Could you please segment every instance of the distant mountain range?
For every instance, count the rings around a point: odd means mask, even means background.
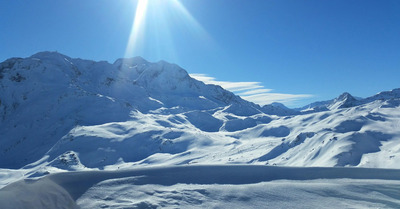
[[[113,64],[73,58],[54,52],[41,52],[27,58],[12,58],[0,63],[0,168],[23,169],[26,176],[38,176],[59,171],[103,169],[110,170],[136,166],[198,164],[257,164],[303,166],[350,166],[400,168],[400,89],[382,92],[367,98],[357,98],[347,92],[332,100],[314,103],[298,109],[290,109],[279,103],[262,106],[249,102],[216,85],[205,84],[190,77],[186,71],[177,65],[164,62],[151,63],[139,57],[117,60]]]
[[[381,92],[373,96],[364,99],[364,98],[355,97],[348,93],[347,92],[332,100],[316,102],[305,106],[301,108],[297,108],[294,110],[300,111],[303,115],[304,113],[317,112],[331,110],[343,108],[347,108],[365,104],[378,100],[382,101],[386,101],[394,105],[398,105],[398,100],[400,97],[400,89],[398,88],[393,90]]]

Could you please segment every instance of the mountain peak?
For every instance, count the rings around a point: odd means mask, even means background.
[[[56,51],[42,51],[44,52],[39,52],[31,56],[30,58],[34,58],[43,60],[47,60],[49,59],[54,60],[67,58],[65,59],[71,59],[71,58],[67,56]]]
[[[345,108],[354,106],[355,102],[357,101],[350,93],[346,92],[345,92],[338,97],[329,105],[328,106],[329,109],[334,109]]]
[[[291,109],[285,106],[284,104],[276,102],[273,102],[273,103],[265,105],[261,107],[262,112],[266,113],[266,114],[282,116],[290,115],[294,115],[298,114],[298,111],[296,110]]]
[[[336,99],[341,101],[344,100],[350,100],[355,99],[350,93],[346,92],[343,93]]]
[[[115,66],[121,66],[123,64],[127,66],[132,67],[136,65],[150,64],[149,63],[146,59],[142,58],[144,57],[137,56],[136,57],[126,58],[121,58],[117,59],[114,63]]]

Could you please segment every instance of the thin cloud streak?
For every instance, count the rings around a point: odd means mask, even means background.
[[[222,81],[218,83],[224,88],[230,91],[237,92],[250,90],[254,89],[263,88],[263,86],[261,86],[259,82],[222,82]]]
[[[250,95],[261,94],[265,93],[270,92],[273,90],[271,89],[254,89],[256,90],[252,90],[246,91],[245,92],[238,94],[241,96]]]
[[[313,95],[307,94],[296,94],[274,93],[268,93],[274,90],[270,89],[267,89],[262,86],[260,82],[237,82],[221,81],[217,81],[216,78],[203,74],[189,74],[193,78],[202,81],[207,84],[219,85],[225,89],[231,91],[240,96],[244,99],[253,102],[257,104],[262,105],[270,104],[276,102],[282,103],[289,106],[295,103],[300,100],[308,98],[313,97]]]
[[[211,84],[218,85],[230,91],[235,92],[250,90],[261,88],[264,86],[260,85],[260,82],[234,82],[222,81],[218,81],[213,77],[203,74],[190,74],[191,77],[200,81],[202,81],[207,84]]]
[[[296,102],[296,101],[308,98],[313,97],[313,95],[305,94],[293,94],[273,93],[264,93],[262,94],[256,94],[248,96],[243,96],[239,94],[243,99],[262,105],[269,104],[276,102],[282,103],[289,106]]]

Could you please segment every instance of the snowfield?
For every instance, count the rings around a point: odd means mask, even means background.
[[[54,174],[37,180],[29,180],[21,181],[11,184],[0,190],[0,205],[4,208],[78,208],[77,204],[82,208],[227,208],[231,207],[240,208],[313,208],[318,207],[341,208],[400,208],[400,170],[389,169],[351,168],[319,168],[283,167],[246,165],[204,166],[199,166],[170,166],[114,171],[101,171],[71,172]]]
[[[58,208],[151,208],[164,207],[177,208],[198,207],[225,208],[230,207],[313,208],[327,205],[331,208],[399,208],[399,199],[400,139],[400,89],[382,92],[367,98],[358,98],[346,93],[328,101],[317,102],[298,109],[290,109],[280,104],[261,106],[247,101],[216,85],[207,85],[190,77],[186,71],[178,66],[164,61],[151,63],[141,58],[119,59],[115,63],[99,62],[72,58],[55,52],[42,52],[27,58],[11,58],[0,64],[0,208]]]

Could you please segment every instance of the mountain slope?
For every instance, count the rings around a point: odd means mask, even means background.
[[[0,130],[3,134],[0,144],[2,148],[0,167],[20,167],[39,159],[60,139],[76,126],[85,125],[97,125],[109,122],[125,121],[130,118],[130,112],[142,112],[157,111],[161,114],[168,114],[172,112],[180,113],[194,111],[188,115],[190,121],[197,123],[196,118],[190,119],[190,115],[199,114],[206,118],[213,118],[212,113],[219,108],[224,108],[226,112],[249,115],[260,112],[255,105],[243,100],[218,86],[205,84],[189,77],[186,71],[175,65],[164,62],[150,63],[140,58],[118,60],[113,64],[71,58],[55,52],[42,52],[25,59],[17,58],[7,60],[1,64],[0,97]],[[245,113],[241,107],[245,107]]]
[[[141,58],[120,59],[112,64],[72,58],[53,52],[42,52],[27,58],[12,58],[0,64],[0,148],[0,168],[20,168],[28,176],[38,176],[49,173],[62,171],[100,169],[111,170],[135,166],[199,164],[234,164],[238,163],[295,166],[352,166],[400,168],[400,142],[400,124],[399,89],[386,92],[364,99],[357,99],[346,93],[333,100],[312,105],[310,110],[299,112],[277,104],[261,107],[245,100],[215,85],[207,85],[190,77],[185,70],[176,65],[163,62],[151,63]]]

